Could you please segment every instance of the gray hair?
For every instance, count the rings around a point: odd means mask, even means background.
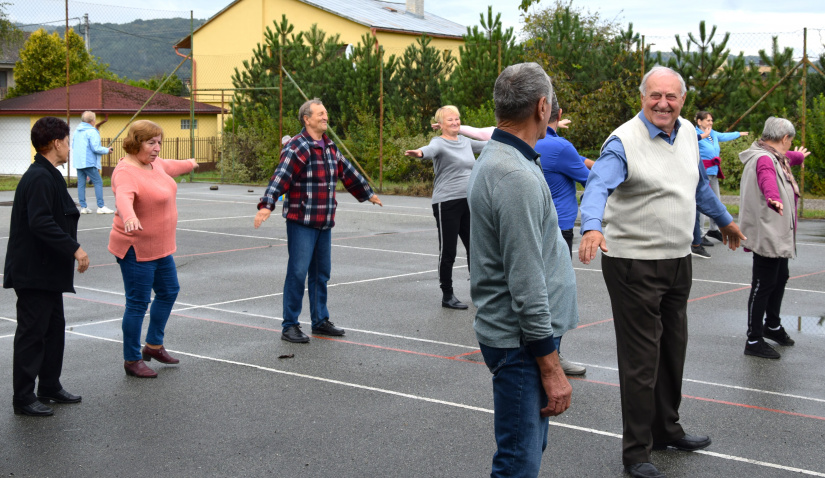
[[[771,116],[766,120],[763,132],[761,138],[762,140],[773,141],[781,141],[785,136],[789,136],[791,139],[794,138],[796,133],[793,124],[788,120],[784,118],[775,117]]]
[[[81,116],[81,121],[86,123],[93,124],[96,118],[96,116],[94,112],[90,111],[84,111]]]
[[[659,65],[655,65],[654,67],[643,76],[639,89],[642,95],[646,95],[646,84],[649,78],[655,74],[662,73],[668,73],[678,78],[680,85],[680,91],[682,96],[685,95],[687,90],[685,81],[680,74],[671,68]]]
[[[494,90],[495,115],[497,120],[523,121],[531,115],[535,107],[542,97],[547,98],[548,102],[554,93],[550,78],[542,68],[535,62],[530,63],[522,63],[509,66],[499,75],[495,83]]]
[[[311,105],[316,105],[323,106],[322,101],[318,98],[314,98],[305,102],[300,106],[298,114],[298,118],[302,126],[306,126],[304,119],[305,116],[311,116]]]
[[[552,97],[550,114],[550,118],[549,122],[553,123],[559,120],[559,113],[561,108],[558,101],[557,96],[554,91]]]

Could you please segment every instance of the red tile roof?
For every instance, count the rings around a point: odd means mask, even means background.
[[[134,114],[154,92],[149,90],[103,79],[97,79],[69,86],[69,94],[71,114],[80,114],[84,111],[93,111],[98,114],[104,113],[113,114]],[[0,115],[24,114],[65,115],[66,109],[66,88],[62,87],[50,90],[0,101]],[[150,103],[142,110],[142,114],[178,115],[190,113],[190,100],[184,98],[158,92]],[[194,108],[196,114],[220,114],[221,108],[195,101]]]

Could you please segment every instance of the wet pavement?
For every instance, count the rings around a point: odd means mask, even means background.
[[[165,347],[182,362],[177,367],[150,363],[160,376],[150,381],[125,376],[123,369],[120,321],[125,303],[119,269],[106,247],[112,216],[82,215],[79,240],[93,261],[89,272],[75,275],[76,294],[66,294],[67,341],[62,382],[69,391],[84,396],[80,405],[56,405],[55,416],[43,419],[12,415],[11,369],[16,297],[11,290],[0,290],[0,396],[8,397],[0,411],[0,476],[29,477],[147,476],[470,477],[488,475],[494,450],[491,375],[480,359],[472,327],[474,309],[459,311],[441,308],[437,274],[437,236],[429,198],[382,196],[386,208],[359,203],[342,193],[333,236],[333,269],[329,292],[331,319],[348,332],[343,339],[316,337],[307,345],[280,341],[281,295],[287,260],[284,221],[276,214],[258,231],[251,227],[260,188],[221,185],[217,192],[197,183],[179,185],[176,264],[182,289],[166,332]],[[704,453],[653,452],[653,462],[670,477],[742,477],[825,476],[825,366],[825,339],[817,322],[825,313],[825,221],[799,221],[799,257],[790,264],[791,276],[783,303],[783,320],[797,345],[778,348],[783,358],[773,361],[744,356],[746,309],[751,270],[751,255],[717,245],[709,249],[712,259],[695,259],[681,421],[688,433],[712,435],[713,443]],[[565,335],[561,351],[567,359],[589,368],[585,378],[572,380],[574,402],[568,411],[551,421],[548,449],[543,457],[542,476],[622,477],[620,406],[614,336],[609,302],[597,259],[587,267],[574,260],[578,286],[581,326]],[[466,261],[460,245],[454,278],[458,298],[469,302]],[[0,207],[0,241],[3,260],[11,207]],[[11,200],[13,192],[0,193],[0,202]],[[309,331],[306,302],[303,329]]]

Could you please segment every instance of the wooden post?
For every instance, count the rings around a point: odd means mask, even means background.
[[[803,28],[803,49],[802,72],[802,106],[801,129],[801,146],[804,147],[806,143],[807,104],[806,100],[807,80],[807,73],[809,60],[807,56],[807,28]],[[804,210],[805,173],[805,165],[803,160],[800,167],[800,181],[799,185],[800,193],[800,199],[798,217],[802,217]]]
[[[68,32],[69,26],[68,20],[69,20],[68,0],[65,0],[65,26],[64,37],[66,44],[66,123],[70,126],[70,69],[70,56]],[[67,163],[67,184],[70,184],[71,172],[71,156],[70,154]]]
[[[285,40],[285,34],[282,33],[280,36],[279,49],[279,140],[284,137],[283,132],[283,57],[282,53],[283,49],[283,43]]]
[[[384,110],[384,96],[383,73],[383,47],[378,45],[379,55],[378,59],[379,61],[379,192],[383,193],[383,132]]]
[[[195,68],[194,51],[194,21],[193,10],[190,10],[190,53],[192,60],[192,73],[190,83],[192,85],[192,89],[190,92],[190,145],[191,157],[195,158],[194,130],[195,128],[194,102],[195,90],[194,88],[195,84],[195,76],[196,72]],[[189,176],[189,181],[192,182],[194,178],[194,174],[191,170]],[[180,159],[179,157],[175,159]]]

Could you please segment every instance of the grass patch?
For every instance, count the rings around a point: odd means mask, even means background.
[[[825,211],[821,210],[812,210],[807,208],[802,211],[801,218],[806,219],[825,219]],[[738,216],[739,212],[739,205],[726,205],[727,210],[731,215]]]

